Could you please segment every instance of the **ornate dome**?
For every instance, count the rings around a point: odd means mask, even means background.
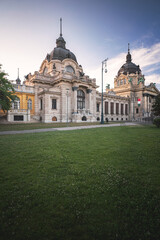
[[[65,59],[69,58],[75,61],[76,63],[77,61],[75,55],[69,50],[65,48],[60,47],[56,47],[49,55],[48,53],[46,59],[49,61],[57,59],[61,61],[63,61]]]
[[[66,43],[63,37],[62,36],[62,19],[60,19],[61,23],[60,37],[56,40],[56,45],[57,45],[54,49],[50,54],[47,54],[46,59],[50,62],[52,60],[59,59],[57,60],[63,61],[65,59],[69,58],[75,61],[76,63],[77,61],[77,60],[75,56],[70,50],[66,49],[65,45]]]
[[[140,69],[139,65],[137,65],[133,63],[132,62],[130,51],[129,46],[128,49],[128,53],[126,57],[126,63],[122,65],[122,66],[118,72],[118,76],[122,73],[126,75],[127,75],[128,72],[129,74],[138,72],[138,74],[141,73],[141,69]]]

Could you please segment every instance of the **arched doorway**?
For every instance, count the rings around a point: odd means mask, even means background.
[[[86,116],[83,116],[82,119],[82,121],[87,121],[87,120]]]
[[[54,115],[54,117],[52,117],[52,121],[57,121],[57,119]]]

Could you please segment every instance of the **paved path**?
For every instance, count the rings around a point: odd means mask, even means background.
[[[61,131],[77,130],[82,129],[100,128],[105,127],[110,127],[125,126],[138,125],[135,123],[130,122],[132,123],[124,123],[110,124],[98,125],[82,126],[69,127],[55,128],[36,129],[28,130],[11,131],[4,131],[0,132],[0,135],[7,135],[12,134],[10,135],[17,134],[34,133],[44,132]]]

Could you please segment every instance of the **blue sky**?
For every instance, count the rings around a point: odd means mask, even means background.
[[[38,70],[47,53],[51,52],[55,46],[55,42],[59,35],[59,18],[63,17],[63,36],[66,41],[66,47],[72,51],[76,56],[79,64],[81,64],[85,73],[97,79],[97,84],[101,86],[101,61],[108,57],[108,72],[104,77],[104,85],[110,83],[113,87],[113,82],[118,70],[125,61],[129,41],[130,45],[133,62],[140,66],[146,78],[146,85],[150,82],[156,82],[158,88],[160,88],[160,13],[160,1],[156,0],[120,0],[101,0],[97,1],[85,0],[77,1],[79,0],[31,0],[26,1],[16,0],[0,0],[0,20],[1,26],[0,49],[0,63],[3,64],[3,68],[9,75],[9,79],[15,80],[17,76],[17,68],[20,68],[20,77],[22,81],[29,72],[33,73]]]

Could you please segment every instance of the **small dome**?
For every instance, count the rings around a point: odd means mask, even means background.
[[[77,60],[75,56],[70,50],[66,49],[66,45],[65,47],[66,42],[62,36],[62,29],[60,31],[60,35],[58,39],[56,41],[56,46],[50,54],[47,54],[46,58],[48,61],[49,63],[52,60],[59,59],[57,60],[63,61],[63,60],[68,58],[74,60],[77,64]],[[60,19],[60,20],[62,24],[62,19]],[[62,26],[60,27],[62,28]]]
[[[131,53],[130,55],[130,51],[128,48],[128,53],[126,57],[126,63],[122,65],[122,66],[118,72],[118,76],[122,73],[125,75],[127,75],[127,73],[131,74],[132,73],[136,74],[137,71],[139,75],[140,72],[141,74],[141,70],[139,66],[140,65],[137,65],[133,63],[132,62]]]
[[[77,61],[77,60],[74,54],[69,50],[64,48],[58,47],[56,47],[49,55],[49,56],[47,55],[46,59],[49,61],[57,59],[61,61],[63,61],[65,59],[69,58],[75,61],[76,63]]]
[[[125,75],[127,75],[127,73],[132,74],[130,73],[135,73],[135,75],[137,71],[139,75],[140,72],[141,74],[141,71],[139,67],[140,66],[135,64],[131,62],[130,63],[126,63],[123,65],[122,66],[118,72],[118,76],[122,73]]]

